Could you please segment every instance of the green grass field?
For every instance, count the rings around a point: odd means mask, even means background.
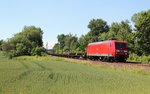
[[[149,94],[150,92],[150,74],[146,74],[146,75],[139,73],[135,73],[131,72],[112,69],[107,68],[103,67],[88,66],[86,64],[76,63],[67,62],[62,59],[48,56],[49,57],[19,57],[15,59],[11,60],[9,60],[3,56],[1,54],[0,56],[0,94]]]

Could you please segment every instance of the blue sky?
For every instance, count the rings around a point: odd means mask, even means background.
[[[44,42],[49,42],[50,46],[57,42],[57,35],[60,34],[66,34],[70,33],[75,34],[79,37],[83,34],[86,34],[89,30],[87,26],[90,20],[94,18],[95,19],[100,18],[106,21],[110,26],[112,22],[120,22],[120,21],[128,19],[130,21],[131,17],[133,14],[141,11],[145,11],[149,9],[150,9],[150,1],[148,0],[143,1],[141,0],[90,0],[1,0],[0,5],[0,39],[4,39],[4,40],[11,37],[16,33],[21,32],[24,26],[34,25],[41,28],[44,32],[43,39]]]

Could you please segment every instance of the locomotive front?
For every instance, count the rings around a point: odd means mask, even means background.
[[[126,61],[126,59],[127,59],[129,54],[128,53],[128,49],[127,42],[121,41],[123,42],[116,41],[115,44],[115,59],[118,61]]]

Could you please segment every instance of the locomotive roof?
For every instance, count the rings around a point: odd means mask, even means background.
[[[112,42],[117,42],[128,43],[126,41],[122,41],[114,40],[109,40],[107,41],[95,42],[87,44],[89,45],[102,44]]]

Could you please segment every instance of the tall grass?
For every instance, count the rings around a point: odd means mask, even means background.
[[[6,59],[1,56],[0,57],[0,94],[128,94],[149,94],[150,90],[149,88],[150,86],[150,74],[145,75],[138,73],[126,72],[118,70],[106,68],[107,67],[98,67],[94,65],[86,64],[71,63],[61,58],[52,57],[47,56],[43,57],[32,57],[24,56],[16,58],[12,60],[10,60]]]
[[[146,63],[150,63],[150,56],[146,56],[142,55],[144,56],[139,56],[135,54],[131,54],[133,53],[129,54],[129,56],[128,61],[132,61]]]

